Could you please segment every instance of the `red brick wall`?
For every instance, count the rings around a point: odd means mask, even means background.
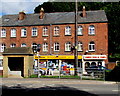
[[[22,43],[26,43],[27,45],[27,47],[31,47],[32,42],[33,43],[37,43],[42,44],[45,42],[47,42],[49,45],[49,51],[47,52],[42,52],[42,49],[40,53],[41,54],[50,54],[50,43],[53,43],[51,44],[53,47],[54,42],[59,42],[60,44],[60,52],[54,52],[52,48],[52,54],[71,54],[71,52],[67,52],[63,51],[65,50],[64,46],[65,48],[65,43],[69,41],[69,42],[73,42],[74,44],[74,35],[75,29],[74,31],[75,27],[74,24],[63,24],[59,25],[52,25],[50,29],[50,26],[46,26],[48,27],[48,37],[43,37],[42,34],[42,28],[45,26],[30,26],[14,27],[2,27],[6,29],[7,33],[7,37],[5,38],[0,38],[0,43],[5,43],[7,47],[11,47],[10,46],[11,43],[15,43],[16,45],[16,47],[20,47]],[[78,36],[78,41],[81,41],[83,44],[83,52],[78,52],[78,54],[82,55],[84,54],[87,49],[88,51],[88,44],[90,41],[94,41],[95,43],[95,52],[88,52],[88,54],[101,55],[99,54],[108,55],[108,28],[107,23],[89,23],[87,24],[79,24],[77,25],[82,25],[83,29],[83,36]],[[93,36],[89,36],[88,33],[88,28],[90,25],[94,25],[95,27],[95,35]],[[72,32],[71,36],[65,36],[65,29],[66,25],[68,25],[72,28]],[[55,37],[53,34],[54,34],[54,33],[53,29],[55,26],[59,26],[60,30],[60,36]],[[16,38],[11,38],[10,36],[10,32],[11,28],[13,28],[17,29],[17,34]],[[38,36],[36,37],[32,37],[32,33],[31,31],[33,27],[39,28],[38,29]],[[21,28],[26,28],[27,30],[27,36],[26,38],[21,37]],[[52,31],[52,37],[50,40],[50,31]],[[48,39],[46,40],[43,39]],[[108,61],[107,59],[106,61]]]

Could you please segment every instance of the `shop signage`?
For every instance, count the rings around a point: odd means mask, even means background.
[[[83,59],[107,59],[107,56],[105,55],[85,55],[84,54]]]
[[[69,55],[56,55],[52,56],[48,55],[49,56],[39,56],[39,59],[74,59],[74,56],[72,55],[73,56]],[[79,54],[78,59],[82,59],[82,56],[80,55]],[[33,57],[36,59],[38,59],[38,56]]]

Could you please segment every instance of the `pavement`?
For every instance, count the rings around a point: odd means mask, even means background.
[[[73,96],[120,96],[120,95],[117,94],[120,92],[119,87],[120,84],[116,83],[117,82],[101,81],[89,80],[71,79],[57,79],[35,78],[2,78],[0,81],[0,83],[2,87],[2,96],[26,96],[30,95],[37,96],[66,96],[64,95]]]

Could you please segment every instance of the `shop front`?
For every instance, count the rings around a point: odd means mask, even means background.
[[[42,56],[44,55],[40,56],[34,56],[34,63],[35,61],[34,65],[34,69],[38,68],[39,67],[41,69],[45,70],[47,75],[47,70],[52,69],[55,71],[51,74],[54,75],[52,74],[56,75],[54,73],[58,71],[62,70],[62,67],[64,70],[66,65],[66,70],[70,70],[72,73],[73,74],[74,74],[73,70],[74,72],[74,60],[75,62],[74,57],[73,55],[48,55]],[[82,64],[82,56],[80,55],[78,56],[78,60],[79,64],[78,62],[78,67],[82,65],[81,62]]]
[[[105,61],[107,58],[107,56],[105,55],[83,55],[82,62],[83,62],[82,65],[83,70],[83,74],[87,74],[87,73],[86,69],[91,68],[98,68],[98,66],[105,67]]]

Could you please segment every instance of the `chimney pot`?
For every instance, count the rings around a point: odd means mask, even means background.
[[[19,20],[23,20],[25,17],[25,13],[22,11],[23,12],[19,12]]]
[[[41,8],[40,13],[40,19],[43,19],[44,14],[44,10],[45,9]]]
[[[83,17],[86,17],[86,10],[84,5],[83,8]]]

